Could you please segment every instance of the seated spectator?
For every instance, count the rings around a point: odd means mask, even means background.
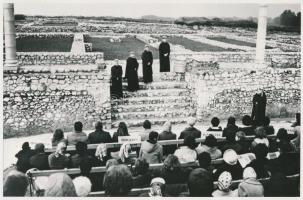
[[[215,117],[211,119],[211,121],[212,127],[210,127],[206,130],[209,131],[222,131],[222,127],[220,125],[219,127],[220,121],[217,117]]]
[[[217,139],[211,134],[206,137],[204,144],[201,143],[196,149],[197,154],[199,154],[203,152],[208,152],[210,155],[212,160],[223,157],[222,156],[222,154],[221,150],[218,149]]]
[[[120,122],[118,126],[117,133],[116,131],[113,135],[112,142],[118,142],[118,137],[121,136],[129,136],[128,129],[126,123],[122,122]],[[120,148],[116,149],[119,150],[119,149]]]
[[[44,196],[49,197],[75,197],[77,196],[75,188],[72,180],[67,174],[61,173],[50,174],[47,185],[44,195]],[[58,144],[58,145],[59,146],[61,143]]]
[[[36,168],[40,170],[45,170],[49,169],[48,160],[48,156],[44,151],[44,145],[45,144],[39,143],[35,145],[35,150],[36,154],[31,157],[30,160],[30,165],[34,168]]]
[[[228,120],[226,128],[224,128],[222,136],[225,137],[226,137],[226,136],[229,132],[234,133],[236,133],[238,131],[238,127],[235,123],[236,119],[233,117],[229,117]]]
[[[92,159],[88,154],[87,144],[83,142],[77,142],[76,145],[76,154],[72,155],[71,158],[71,167],[73,168],[77,168],[79,167],[81,162],[88,162],[89,159]]]
[[[159,139],[157,140],[176,140],[176,134],[172,133],[171,130],[172,127],[171,122],[167,122],[163,125],[163,129],[162,133],[159,134]],[[164,145],[163,148],[163,153],[164,155],[173,154],[177,148],[177,145]]]
[[[65,154],[66,148],[66,144],[64,142],[60,142],[57,146],[57,147],[56,151],[48,156],[48,161],[50,169],[63,169],[68,167],[69,165],[70,160],[68,156],[66,155]]]
[[[230,173],[226,171],[225,171],[221,173],[218,179],[218,189],[213,192],[212,195],[214,197],[237,197],[237,191],[232,191],[230,188],[232,181],[232,177]]]
[[[160,163],[162,162],[163,154],[163,146],[157,143],[158,139],[158,133],[154,131],[153,131],[149,133],[149,138],[147,141],[143,141],[141,146],[139,154],[139,158],[145,158],[146,160],[149,164]]]
[[[253,125],[252,125],[253,123],[251,117],[249,115],[245,115],[244,117],[243,115],[242,122],[243,126],[239,128],[239,130],[244,132],[247,135],[245,136],[250,136],[255,134]]]
[[[35,151],[31,149],[28,142],[24,142],[22,145],[22,150],[21,150],[14,156],[18,159],[16,164],[17,170],[24,173],[33,166],[30,165],[30,159],[35,153]]]
[[[264,184],[264,196],[267,197],[284,197],[289,196],[289,194],[291,190],[289,187],[288,181],[286,175],[280,172],[273,172],[271,176],[269,181]]]
[[[88,196],[91,191],[92,185],[91,180],[84,176],[80,176],[73,179],[73,183],[76,191],[77,196],[80,197],[84,197]]]
[[[279,151],[281,148],[281,146],[285,146],[283,147],[289,150],[286,151],[294,151],[295,149],[295,148],[292,144],[289,139],[290,138],[288,133],[286,129],[282,128],[280,128],[277,133],[276,142],[278,144],[276,144]]]
[[[199,197],[211,197],[213,189],[213,180],[211,175],[207,170],[200,168],[196,168],[198,169],[194,169],[190,174],[188,178],[188,184],[189,194],[180,193],[182,194],[180,196]]]
[[[255,155],[256,159],[254,160],[249,164],[248,163],[248,167],[252,167],[256,173],[258,179],[262,178],[266,178],[270,176],[269,171],[269,165],[267,157],[268,151],[268,147],[264,144],[260,143],[262,144],[257,144],[253,150],[253,152]]]
[[[117,165],[120,163],[115,159],[109,159],[108,161],[107,159],[106,165],[106,169],[107,169],[112,166]]]
[[[300,134],[301,134],[300,130],[300,126],[296,126],[294,132],[295,136],[296,134],[296,139],[295,137],[292,141],[291,139],[291,144],[294,148],[295,153],[296,152],[300,152]]]
[[[78,121],[79,122],[75,122],[74,127],[75,132],[71,133],[70,132],[67,136],[68,145],[76,145],[77,142],[83,142],[87,143],[88,138],[86,134],[83,131],[82,133],[83,125],[82,123]]]
[[[67,141],[64,137],[64,134],[62,130],[60,129],[56,129],[53,135],[52,141],[52,145],[53,147],[58,145],[58,143],[63,142],[65,142],[67,145]]]
[[[237,180],[242,178],[242,172],[243,170],[239,162],[238,161],[238,156],[237,154],[234,150],[230,149],[229,149],[224,152],[223,157],[224,163],[220,166],[218,168],[214,174],[214,178],[215,180],[218,179],[220,174],[225,171],[230,172],[233,180]]]
[[[223,144],[223,145],[221,149],[223,153],[228,149],[232,149],[237,153],[241,151],[242,149],[242,148],[240,144],[236,142],[236,133],[231,133],[231,132],[226,136],[226,140]]]
[[[148,192],[143,193],[139,196],[142,197],[160,197],[165,196],[163,197],[168,196],[165,193],[165,180],[163,178],[159,177],[152,179],[152,180],[150,184],[150,191]]]
[[[182,163],[195,162],[197,158],[197,153],[195,150],[196,145],[194,136],[190,135],[189,135],[185,137],[184,142],[184,146],[182,146],[175,151],[174,155],[178,157],[179,161]]]
[[[269,140],[267,138],[266,132],[264,128],[262,127],[257,127],[255,130],[255,135],[256,135],[254,140],[253,141],[251,145],[251,149],[252,149],[258,144],[265,144],[268,148],[269,146]]]
[[[145,141],[148,140],[149,136],[149,134],[152,130],[151,129],[151,122],[149,120],[145,120],[143,123],[143,125],[144,131],[139,133],[140,137],[141,137],[141,141]]]
[[[151,180],[151,175],[149,172],[149,165],[146,161],[145,159],[136,159],[134,167],[133,178],[133,187],[136,188],[144,187],[148,187]]]
[[[242,131],[237,131],[236,134],[236,139],[235,137],[236,143],[237,143],[241,146],[241,150],[238,152],[236,153],[241,154],[249,153],[251,144],[251,141],[247,141],[246,138],[246,136],[244,132]]]
[[[121,164],[119,165],[111,166],[106,172],[104,177],[103,184],[105,189],[105,193],[107,196],[118,197],[127,196],[130,191],[132,188],[132,175],[129,169],[126,165]]]
[[[211,173],[212,173],[213,169],[213,167],[211,167],[211,158],[209,153],[207,152],[203,152],[199,154],[198,153],[198,158],[197,158],[199,163],[199,167],[205,169]]]
[[[163,168],[162,167],[160,176],[164,178],[167,184],[177,184],[186,182],[189,171],[185,168],[181,168],[181,165],[178,159],[179,158],[172,154],[169,154],[164,161]]]
[[[275,132],[274,127],[270,125],[270,119],[267,115],[264,119],[264,126],[263,126],[265,130],[267,135],[273,135]]]
[[[95,131],[89,134],[88,138],[88,142],[91,144],[108,143],[112,142],[112,139],[109,133],[103,130],[103,126],[101,122],[97,122],[95,125]]]
[[[15,196],[25,196],[27,190],[28,184],[29,186],[28,178],[25,174],[16,170],[10,170],[7,174],[3,174],[3,195],[4,197],[11,196],[11,197]]]
[[[257,176],[256,173],[253,168],[249,167],[246,167],[243,172],[243,180],[238,186],[238,196],[241,197],[264,197],[264,190],[263,186],[261,182],[257,180]]]
[[[79,168],[80,166],[80,176],[83,176],[89,178],[91,183],[92,183],[92,187],[91,190],[94,191],[99,191],[103,189],[103,181],[104,173],[99,173],[101,174],[95,173],[90,173],[90,172],[92,168],[93,164],[89,159],[88,162],[81,162]]]
[[[188,123],[188,127],[184,129],[181,133],[179,137],[179,139],[183,139],[189,135],[191,135],[195,138],[201,138],[201,131],[197,129],[194,127],[196,123],[196,119],[192,117],[190,117],[187,123]]]

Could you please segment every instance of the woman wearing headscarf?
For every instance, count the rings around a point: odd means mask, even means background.
[[[238,196],[241,197],[263,197],[264,195],[264,190],[263,186],[261,182],[257,180],[257,175],[253,168],[252,167],[248,167],[244,169],[243,174],[243,180],[238,186]]]
[[[225,171],[221,173],[218,179],[218,189],[213,192],[212,195],[214,197],[236,197],[238,196],[236,191],[231,190],[230,188],[232,181],[232,177],[230,173],[226,171]]]
[[[70,163],[69,163],[70,161],[69,154],[65,154],[66,148],[66,144],[64,142],[60,142],[57,147],[56,151],[53,153],[49,155],[48,159],[49,167],[52,169],[63,169],[68,167]]]
[[[67,174],[61,173],[56,173],[49,176],[48,183],[44,195],[47,197],[75,197],[77,196],[75,188],[72,180]]]

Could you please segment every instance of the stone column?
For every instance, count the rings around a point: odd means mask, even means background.
[[[16,32],[15,28],[14,11],[14,4],[12,3],[4,3],[3,6],[3,13],[4,27],[3,25],[4,31],[5,53],[4,70],[16,70],[17,68],[18,60],[17,62],[16,49]]]
[[[266,39],[267,21],[267,7],[269,7],[265,4],[261,4],[259,8],[258,23],[257,35],[256,48],[256,62],[260,64],[264,64],[265,62],[265,51]]]

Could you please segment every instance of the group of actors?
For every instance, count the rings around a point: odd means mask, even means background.
[[[126,61],[126,69],[124,79],[127,79],[128,86],[127,87],[128,91],[136,91],[139,89],[138,70],[139,64],[133,51],[131,51],[129,57]],[[115,64],[111,69],[111,95],[119,98],[123,97],[122,85],[122,81],[123,71],[118,59],[116,59]],[[148,46],[146,44],[144,50],[141,56],[142,61],[143,73],[143,80],[145,84],[151,83],[153,80],[153,72],[152,68],[153,60],[153,55]],[[167,38],[163,38],[159,46],[160,72],[170,72],[170,46],[166,39]]]

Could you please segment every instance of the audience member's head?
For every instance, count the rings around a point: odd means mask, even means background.
[[[149,137],[148,142],[152,143],[153,144],[157,143],[159,134],[155,131],[151,131],[149,134]]]
[[[188,186],[189,192],[191,197],[210,197],[212,193],[213,189],[213,182],[212,175],[206,170],[201,168],[197,168],[193,170],[192,170],[189,176],[188,181]]]
[[[102,131],[103,130],[103,126],[101,122],[99,121],[95,123],[95,130],[98,131]]]
[[[252,120],[250,116],[248,115],[244,115],[242,119],[242,124],[246,126],[251,126],[252,124]]]
[[[236,133],[234,132],[229,132],[226,136],[226,141],[230,143],[235,143],[236,139]]]
[[[141,158],[137,159],[136,159],[134,167],[134,172],[135,170],[136,175],[143,175],[147,173],[149,169],[149,163],[145,160],[147,159]]]
[[[65,142],[62,142],[58,143],[56,150],[56,153],[59,154],[63,154],[67,151],[66,150],[67,147]]]
[[[89,158],[87,162],[80,162],[80,167],[79,165],[80,169],[81,173],[79,173],[83,176],[87,176],[88,177],[93,166],[92,162]]]
[[[225,162],[226,163],[229,165],[236,165],[238,160],[238,156],[236,152],[232,149],[229,149],[225,150],[225,151],[223,155],[223,159]]]
[[[259,139],[267,138],[266,129],[265,131],[264,127],[257,127],[255,130],[255,134],[256,138],[261,138]]]
[[[125,196],[128,194],[132,187],[132,175],[129,169],[126,165],[114,165],[116,166],[112,166],[106,171],[103,182],[103,187],[104,185],[106,195],[111,196]]]
[[[213,127],[218,127],[220,123],[220,121],[217,117],[213,117],[211,120],[211,123]]]
[[[226,171],[225,171],[221,173],[218,178],[218,189],[222,191],[227,192],[231,189],[230,188],[232,181],[232,176],[230,172]]]
[[[187,122],[190,127],[191,127],[195,126],[196,122],[196,118],[192,117],[190,117]]]
[[[35,151],[38,153],[44,153],[44,151],[45,147],[43,143],[37,143],[35,146]]]
[[[194,150],[196,147],[197,146],[195,141],[195,137],[191,135],[189,135],[185,137],[184,140],[184,145],[188,147],[189,147],[189,148]]]
[[[150,192],[150,196],[155,196],[153,197],[159,196],[163,196],[165,189],[165,181],[164,179],[160,177],[155,177],[157,178],[153,178],[151,181],[150,188],[151,186]]]
[[[119,163],[116,159],[109,159],[108,161],[107,159],[106,165],[106,169],[109,169],[109,167],[116,165],[120,164]]]
[[[127,126],[125,122],[120,122],[118,126],[118,128],[117,132],[118,136],[129,136],[128,130]]]
[[[236,141],[245,140],[246,136],[245,132],[241,131],[237,131],[239,132],[236,132]]]
[[[207,169],[210,167],[211,163],[211,157],[209,153],[207,152],[203,152],[199,154],[197,158],[199,162],[199,166],[202,168]]]
[[[146,129],[151,129],[151,122],[149,120],[145,120],[143,123],[143,128]]]
[[[287,130],[284,128],[280,128],[277,133],[277,141],[279,142],[284,141],[288,141],[289,140]]]
[[[73,183],[76,191],[77,196],[80,197],[84,197],[88,196],[88,195],[91,191],[92,185],[91,180],[84,176],[80,176],[73,179]]]
[[[168,121],[164,123],[166,124],[163,125],[163,131],[167,132],[171,132],[172,125],[171,122]]]
[[[30,147],[28,142],[24,142],[22,145],[22,150],[27,151],[25,150],[30,150]]]
[[[268,148],[265,144],[261,143],[257,144],[253,149],[252,151],[255,155],[257,160],[258,158],[258,160],[261,159],[265,159],[268,153]]]
[[[227,124],[230,125],[235,125],[236,120],[235,117],[230,116],[228,119]]]
[[[60,129],[56,129],[53,135],[52,142],[59,141],[63,139],[64,138],[64,134],[62,130]]]
[[[179,161],[178,157],[173,154],[169,154],[164,161],[164,165],[163,166],[166,171],[173,171],[177,169],[180,169],[181,167],[181,165]]]
[[[44,195],[47,197],[75,197],[77,196],[75,188],[72,180],[67,174],[61,173],[56,173],[49,176],[48,182]]]
[[[205,140],[204,144],[209,147],[213,147],[217,146],[217,140],[214,135],[210,134],[205,138]]]
[[[267,115],[264,119],[264,126],[269,126],[270,123],[270,119]]]
[[[257,175],[255,171],[252,167],[246,167],[243,172],[243,179],[257,179]]]
[[[28,180],[25,174],[16,170],[12,170],[6,174],[3,178],[3,196],[23,196],[26,194],[28,183],[29,185]]]
[[[86,154],[87,152],[87,144],[84,142],[78,141],[80,142],[77,142],[75,146],[77,154],[82,155]]]
[[[75,132],[82,132],[83,126],[82,122],[78,121],[76,123],[75,121],[74,128]]]

